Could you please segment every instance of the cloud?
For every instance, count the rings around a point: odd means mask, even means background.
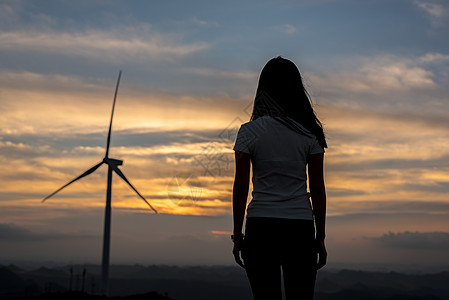
[[[400,92],[410,94],[419,90],[424,90],[428,91],[437,88],[440,83],[444,88],[444,83],[439,82],[442,80],[447,80],[447,78],[439,76],[446,70],[446,66],[449,61],[448,55],[441,53],[429,53],[418,57],[399,57],[395,55],[388,54],[369,57],[356,57],[349,60],[343,60],[336,65],[337,71],[323,73],[311,74],[307,76],[308,81],[312,83],[312,89],[317,88],[328,94],[338,92],[361,93],[379,96],[394,92]],[[384,101],[391,99],[381,99]]]
[[[182,68],[178,71],[180,72],[192,75],[196,75],[201,76],[206,78],[209,77],[213,77],[217,80],[226,80],[233,79],[239,81],[244,81],[247,85],[251,82],[257,82],[258,73],[245,71],[228,71],[215,68],[201,67],[191,67],[189,68]]]
[[[383,62],[370,62],[365,64],[360,70],[365,75],[369,82],[377,86],[394,89],[400,89],[434,87],[434,82],[432,79],[433,73],[429,71],[419,67],[407,64],[406,62],[400,62],[387,61]]]
[[[415,0],[413,3],[419,8],[426,13],[429,17],[433,26],[440,26],[448,15],[449,10],[448,9],[445,5],[445,1],[437,1],[433,0],[429,1],[423,0]]]
[[[4,21],[5,20],[12,21],[15,17],[14,7],[10,4],[4,3],[0,3],[0,19]]]
[[[202,19],[197,17],[193,17],[188,19],[185,21],[178,21],[178,23],[185,26],[186,25],[194,24],[195,25],[203,27],[214,27],[219,26],[219,23],[215,21]]]
[[[428,53],[423,56],[419,57],[419,61],[420,61],[424,63],[445,63],[449,62],[449,55],[444,54],[440,53]]]
[[[422,9],[427,13],[433,17],[439,18],[443,16],[443,6],[439,4],[435,3],[430,3],[426,1],[414,1],[416,5]]]
[[[449,251],[449,232],[412,232],[406,231],[395,233],[391,232],[384,234],[380,237],[374,238],[369,238],[380,243],[385,246],[395,248],[418,249],[438,250],[443,251]]]
[[[111,92],[111,87],[107,86],[112,82],[108,80],[90,77],[85,77],[57,74],[49,74],[39,73],[21,70],[10,70],[2,68],[0,71],[0,82],[3,86],[8,87],[6,91],[17,90],[23,90],[25,88],[35,93],[39,91],[50,91],[53,93],[77,93],[81,94],[94,93],[104,93]]]
[[[156,32],[149,25],[138,27],[131,27],[110,31],[95,29],[90,29],[85,31],[73,32],[65,32],[49,31],[45,32],[29,30],[25,31],[13,31],[0,33],[0,50],[5,51],[42,53],[71,57],[79,57],[100,60],[105,60],[109,61],[114,60],[126,61],[138,59],[141,60],[146,59],[171,60],[189,55],[209,48],[212,46],[205,42],[184,43],[174,37]]]
[[[430,201],[425,199],[421,199],[413,201],[393,199],[389,199],[384,201],[372,200],[349,200],[351,199],[344,200],[343,196],[341,200],[334,197],[329,197],[328,206],[328,214],[332,216],[355,215],[360,215],[369,214],[380,217],[381,216],[389,215],[393,217],[397,214],[401,214],[402,216],[411,215],[419,215],[431,217],[439,216],[446,217],[449,213],[449,203],[442,201]]]
[[[27,242],[40,241],[55,240],[78,239],[82,238],[83,239],[87,238],[89,239],[98,237],[93,235],[87,234],[61,234],[57,233],[47,234],[36,233],[29,230],[23,227],[17,225],[13,223],[0,223],[0,241],[5,242]]]
[[[292,35],[296,33],[297,31],[297,29],[294,25],[290,24],[284,24],[282,25],[274,26],[273,29],[278,32],[285,35]]]

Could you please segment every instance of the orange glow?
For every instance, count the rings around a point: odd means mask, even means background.
[[[157,93],[125,87],[120,95],[114,120],[113,131],[126,130],[131,133],[151,133],[155,131],[186,130],[217,130],[216,140],[191,142],[180,141],[144,146],[137,144],[111,148],[111,156],[124,160],[123,171],[134,185],[160,212],[170,214],[215,215],[231,214],[230,205],[234,166],[231,140],[221,140],[218,135],[222,130],[235,129],[248,118],[248,99],[237,100],[232,107],[226,104],[227,99],[217,96],[213,99]],[[324,121],[329,144],[326,154],[326,173],[326,183],[329,193],[329,208],[333,214],[343,213],[351,203],[401,201],[447,201],[444,193],[432,193],[430,188],[449,181],[449,170],[442,168],[437,169],[415,168],[410,164],[404,169],[380,165],[388,161],[404,162],[437,159],[449,155],[449,141],[446,128],[419,123],[415,119],[372,112],[353,106],[324,105],[319,107],[318,114]],[[0,78],[14,78],[10,85],[5,87],[4,113],[0,115],[0,130],[6,135],[28,134],[60,137],[71,134],[106,134],[111,101],[110,92],[103,82],[87,83],[77,78],[44,76],[31,73],[2,74]],[[78,145],[69,150],[57,150],[49,145],[30,146],[26,140],[18,142],[0,137],[0,148],[11,152],[26,151],[32,152],[34,156],[12,159],[0,153],[0,189],[5,193],[22,193],[26,186],[26,192],[45,196],[101,160],[105,148],[101,146]],[[106,168],[102,167],[95,173],[69,187],[45,205],[70,207],[74,200],[81,209],[103,207],[106,182]],[[113,191],[113,207],[146,210],[145,205],[126,184],[114,176]],[[200,165],[202,159],[210,163],[216,155],[225,155],[229,161],[218,170],[204,169],[213,167]],[[415,81],[413,69],[407,78],[409,84],[429,84]],[[12,83],[19,79],[31,87],[24,90]],[[392,72],[390,84],[395,84],[393,69],[381,69],[385,72]],[[55,89],[55,82],[69,91]],[[418,184],[428,189],[411,189]],[[312,77],[319,86],[323,80]],[[2,201],[1,205],[10,205],[11,201]],[[344,135],[353,137],[349,139],[339,138]],[[357,164],[366,166],[359,170]],[[41,117],[50,114],[51,119]],[[368,81],[379,80],[371,77]],[[67,81],[73,85],[69,89]]]

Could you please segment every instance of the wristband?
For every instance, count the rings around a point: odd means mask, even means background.
[[[231,235],[231,240],[234,242],[241,240],[243,240],[244,236],[244,234],[238,234],[234,235]]]

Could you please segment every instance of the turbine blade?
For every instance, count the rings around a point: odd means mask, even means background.
[[[46,201],[46,200],[54,195],[69,185],[78,180],[92,173],[100,167],[103,163],[104,162],[101,162],[99,163],[88,170],[76,178],[66,184],[51,194],[46,197],[42,200],[42,203]]]
[[[119,85],[122,71],[120,69],[119,73],[118,78],[116,85],[115,93],[114,94],[113,105],[112,109],[110,122],[108,134],[105,157],[108,157],[109,150],[110,144],[111,133],[113,117],[114,113],[115,106],[118,90]]]
[[[140,197],[155,213],[158,213],[156,209],[140,194],[128,180],[122,172],[116,165],[112,165],[113,170],[127,183]]]

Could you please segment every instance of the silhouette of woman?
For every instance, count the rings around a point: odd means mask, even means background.
[[[245,268],[251,287],[254,299],[259,300],[267,299],[272,300],[282,299],[281,270],[284,282],[284,292],[287,300],[298,299],[313,299],[316,271],[326,264],[327,254],[324,241],[325,237],[326,196],[323,173],[324,150],[327,146],[321,122],[317,118],[311,105],[310,98],[303,84],[299,70],[294,63],[281,57],[270,59],[263,69],[260,76],[251,120],[240,127],[234,148],[236,166],[233,193],[233,211],[234,225],[232,239],[234,243],[233,254],[237,263]],[[247,208],[245,235],[242,231],[249,186],[250,164],[253,169],[253,184],[252,199]],[[307,192],[307,176],[308,172],[310,193]]]

